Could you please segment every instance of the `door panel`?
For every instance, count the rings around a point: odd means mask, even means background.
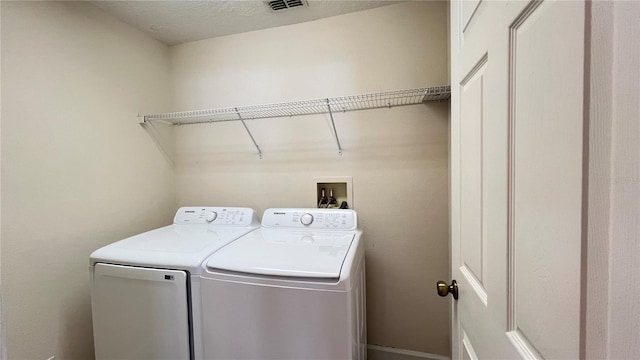
[[[469,25],[475,14],[475,12],[478,8],[482,0],[469,0],[461,2],[461,11],[460,15],[461,19],[462,33],[464,33]]]
[[[98,360],[118,359],[123,360],[165,359],[169,360],[190,359],[190,351],[187,295],[187,273],[183,271],[145,268],[105,264],[97,264],[93,273],[92,286],[92,306],[95,352]]]
[[[486,53],[460,83],[461,108],[460,113],[461,118],[460,143],[465,145],[461,147],[460,160],[461,177],[460,182],[460,192],[461,252],[460,257],[464,275],[472,285],[480,299],[486,304],[487,296],[484,284],[486,280],[486,250],[483,221],[483,97],[484,93],[483,81],[484,71],[487,65],[488,58]]]
[[[478,360],[478,358],[472,345],[465,332],[463,330],[462,332],[462,358],[465,360]]]
[[[542,357],[549,358],[565,357],[578,353],[580,304],[580,252],[582,183],[582,144],[583,128],[582,106],[583,64],[570,55],[583,53],[583,43],[575,40],[582,37],[581,19],[574,16],[575,7],[553,2],[533,3],[523,10],[510,29],[510,129],[510,223],[511,267],[513,307],[509,311],[513,322],[510,330],[518,330]],[[555,34],[560,26],[563,30],[562,37]],[[561,292],[556,288],[559,281],[563,283]]]
[[[452,302],[453,358],[579,358],[581,253],[584,25],[585,11],[583,2],[537,1],[523,2],[451,1],[452,108],[451,113],[451,234],[452,275],[459,283],[459,301]]]

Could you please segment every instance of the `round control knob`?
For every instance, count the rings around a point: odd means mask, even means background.
[[[215,211],[211,211],[206,214],[206,220],[207,222],[211,222],[215,220],[217,217],[217,213]]]
[[[314,219],[312,215],[308,213],[302,215],[300,219],[301,223],[304,225],[310,225],[313,221]]]

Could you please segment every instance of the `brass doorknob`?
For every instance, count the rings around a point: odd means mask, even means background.
[[[448,294],[452,294],[455,300],[459,299],[458,298],[458,286],[456,280],[452,280],[452,281],[451,285],[446,285],[448,284],[443,281],[438,281],[437,284],[437,291],[438,295],[442,297],[446,297]]]

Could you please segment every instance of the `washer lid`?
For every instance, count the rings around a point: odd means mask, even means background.
[[[169,268],[187,270],[193,273],[198,273],[204,260],[212,253],[255,228],[251,226],[244,227],[228,226],[210,226],[197,224],[199,225],[171,225],[144,233],[110,244],[95,251],[90,257],[92,265],[98,262],[139,266]]]
[[[244,236],[221,249],[210,257],[207,263],[207,268],[214,270],[216,269],[264,275],[313,278],[339,278],[343,263],[355,236],[355,232],[331,231],[296,231],[261,228]]]

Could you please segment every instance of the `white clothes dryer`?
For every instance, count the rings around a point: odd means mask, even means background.
[[[132,360],[151,359],[202,359],[200,287],[199,280],[203,262],[208,256],[243,235],[258,228],[260,224],[256,212],[249,208],[219,207],[182,207],[176,213],[173,224],[119,241],[99,249],[90,255],[91,293],[95,352],[96,360],[128,359]]]
[[[206,262],[201,281],[204,351],[205,359],[276,359],[280,360],[345,359],[366,359],[365,269],[364,248],[357,222],[357,213],[352,210],[324,209],[269,209],[264,212],[261,228],[243,236],[209,257]]]

